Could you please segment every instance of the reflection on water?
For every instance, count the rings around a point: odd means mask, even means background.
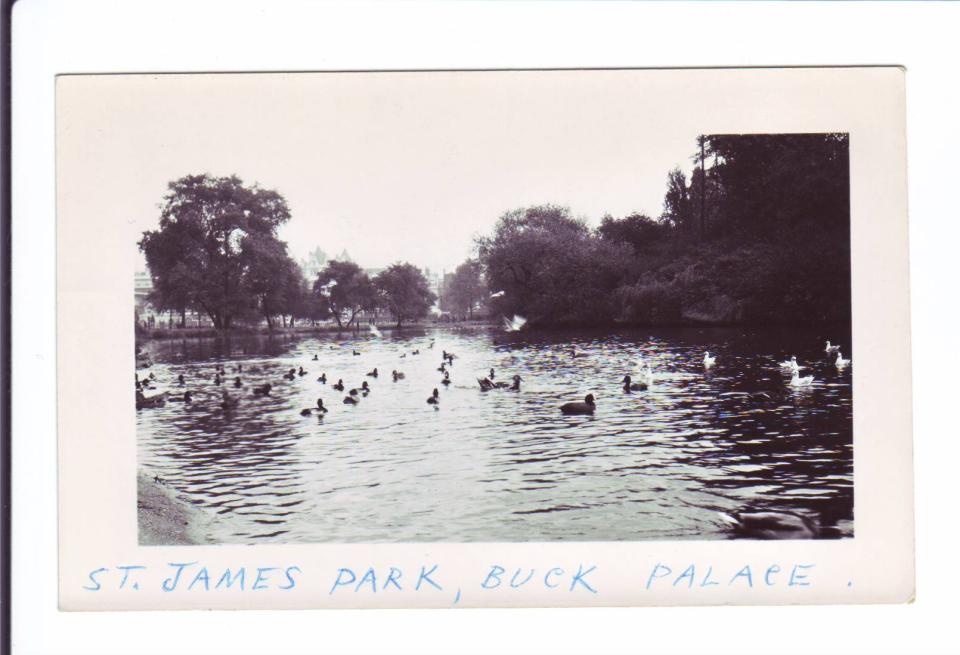
[[[505,334],[484,329],[431,331],[300,338],[254,337],[150,342],[158,390],[193,391],[194,404],[173,403],[136,412],[140,463],[216,517],[214,535],[222,543],[297,542],[498,541],[721,539],[731,535],[720,514],[750,509],[794,510],[816,517],[836,535],[853,535],[852,366],[839,373],[822,350],[826,337],[849,344],[849,336],[792,330],[692,329],[595,333]],[[776,363],[793,354],[817,380],[811,388],[792,389]],[[654,368],[655,380],[649,390],[625,394],[620,385],[624,374],[638,375],[640,356]],[[495,390],[481,394],[476,380],[492,368],[498,381],[519,373],[524,381],[521,391]],[[369,380],[372,391],[355,406],[344,405],[332,385],[341,377],[348,389]],[[564,416],[559,404],[594,394],[598,408],[594,416]],[[218,363],[227,370],[224,386],[241,399],[236,409],[223,410],[213,378]],[[456,353],[449,386],[440,385],[441,350]],[[315,406],[318,396],[330,410],[323,418],[299,415],[301,409]],[[701,364],[705,349],[719,356],[709,373]],[[271,382],[270,396],[254,396],[252,386]],[[283,373],[301,366],[310,374],[285,381]],[[441,389],[438,409],[425,403],[434,387]],[[403,371],[405,379],[393,382],[390,371]],[[376,366],[381,376],[375,379],[364,375]],[[239,374],[243,388],[232,387]]]

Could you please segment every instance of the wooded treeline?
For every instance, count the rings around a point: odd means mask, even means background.
[[[138,244],[146,258],[154,286],[149,300],[158,310],[180,312],[182,325],[187,309],[207,314],[217,329],[228,329],[240,323],[266,323],[272,329],[278,321],[300,319],[313,322],[333,318],[342,328],[352,325],[361,310],[373,312],[386,308],[397,325],[426,316],[436,299],[420,269],[408,263],[395,263],[370,279],[354,262],[331,260],[313,281],[306,279],[301,268],[288,253],[287,244],[277,237],[277,229],[291,217],[286,201],[275,191],[245,186],[239,178],[190,175],[170,183],[162,207],[158,229],[145,232]]]
[[[849,155],[847,134],[787,134],[783,135],[705,135],[692,144],[693,171],[689,180],[678,167],[668,173],[662,213],[656,218],[639,213],[618,218],[606,215],[595,229],[563,207],[548,205],[516,209],[501,215],[491,234],[476,238],[474,256],[458,267],[444,289],[444,303],[468,318],[481,306],[495,315],[523,315],[534,325],[689,324],[806,324],[850,321]],[[159,309],[184,313],[189,309],[205,313],[219,330],[244,322],[331,319],[343,328],[352,325],[361,312],[387,311],[398,325],[425,317],[437,299],[421,270],[409,263],[396,263],[371,278],[354,262],[333,260],[308,281],[276,232],[291,216],[285,200],[277,192],[243,185],[240,179],[193,175],[171,182],[161,210],[159,229],[145,232],[138,245],[145,255],[155,285],[150,301]]]
[[[849,141],[846,134],[792,134],[788,135],[710,135],[699,138],[692,155],[695,163],[690,181],[679,168],[669,172],[663,210],[657,219],[639,213],[620,218],[606,216],[595,230],[560,206],[539,206],[511,211],[501,216],[492,233],[476,240],[477,258],[490,291],[503,293],[491,299],[493,311],[507,315],[521,314],[537,325],[669,324],[726,323],[739,324],[805,324],[850,321]]]

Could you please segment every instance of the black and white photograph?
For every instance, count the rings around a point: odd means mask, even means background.
[[[612,79],[610,71],[474,71],[448,72],[147,76],[132,78],[122,103],[99,117],[122,141],[126,124],[110,112],[164,116],[153,125],[131,124],[138,150],[124,185],[113,189],[137,234],[128,244],[136,366],[127,402],[135,405],[136,467],[115,474],[136,476],[139,545],[671,541],[846,539],[855,537],[853,390],[856,362],[851,323],[850,135],[843,131],[720,130],[675,71]]]

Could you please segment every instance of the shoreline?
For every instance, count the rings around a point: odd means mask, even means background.
[[[205,513],[178,497],[174,490],[155,481],[153,474],[138,468],[137,477],[137,508],[138,542],[140,546],[197,545],[213,543],[208,534],[210,519]]]
[[[138,330],[135,337],[137,343],[177,339],[206,338],[226,338],[252,336],[292,337],[315,335],[342,335],[346,338],[352,335],[368,333],[368,324],[364,324],[359,330],[355,327],[343,329],[332,326],[310,326],[289,328],[239,327],[217,330],[213,328],[155,328],[145,332]],[[542,333],[561,332],[573,330],[608,330],[612,331],[646,329],[768,329],[798,327],[808,328],[819,327],[830,329],[847,327],[849,323],[845,321],[832,321],[801,323],[759,323],[751,324],[732,322],[682,320],[684,321],[636,322],[629,321],[594,324],[570,324],[532,325],[526,328],[524,332]],[[499,327],[500,322],[485,320],[426,324],[414,323],[398,328],[393,324],[374,324],[381,332],[390,333],[408,331],[412,333],[423,332],[434,329],[477,329]]]

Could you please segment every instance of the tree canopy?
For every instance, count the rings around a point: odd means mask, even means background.
[[[374,278],[374,283],[380,294],[380,303],[392,313],[397,323],[400,328],[405,320],[414,320],[426,317],[437,297],[430,289],[428,281],[420,269],[409,263],[394,263]]]
[[[473,312],[478,306],[482,305],[489,295],[488,289],[482,275],[482,264],[476,259],[469,259],[457,267],[445,289],[442,309],[473,318]]]
[[[275,191],[245,185],[238,177],[214,177],[203,174],[186,176],[170,183],[162,206],[158,230],[145,231],[138,245],[145,256],[154,282],[153,302],[160,308],[184,311],[189,308],[207,313],[217,328],[229,328],[235,319],[254,314],[289,311],[282,288],[289,283],[292,262],[283,243],[277,239],[276,230],[291,217],[285,199]],[[279,270],[285,274],[271,278]]]
[[[587,324],[608,322],[614,318],[616,310],[609,292],[616,286],[629,268],[630,248],[598,238],[583,220],[572,217],[566,208],[546,205],[515,210],[501,215],[491,236],[478,238],[476,246],[490,290],[498,294],[492,301],[494,309],[505,315],[522,314],[534,323],[549,324]]]
[[[324,309],[331,314],[340,328],[344,326],[343,319],[347,317],[346,326],[351,325],[360,311],[366,308],[372,308],[376,303],[376,289],[369,278],[358,265],[350,261],[330,260],[314,282],[314,292],[322,301]]]

